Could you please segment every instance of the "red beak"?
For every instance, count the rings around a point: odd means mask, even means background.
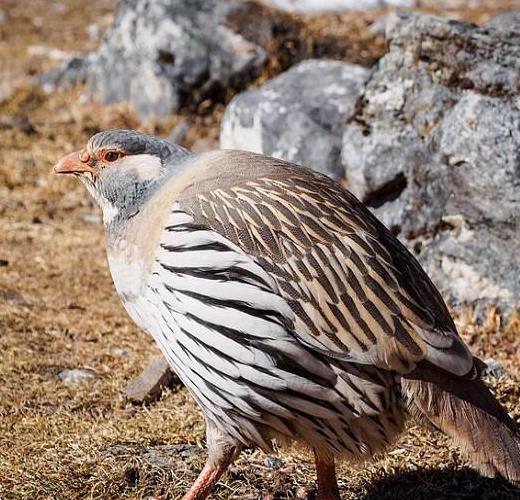
[[[88,172],[93,173],[95,172],[93,168],[89,163],[90,158],[88,154],[85,154],[85,151],[75,151],[61,158],[55,165],[53,169],[55,174],[66,174],[81,173]]]

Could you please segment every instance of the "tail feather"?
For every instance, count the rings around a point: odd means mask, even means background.
[[[482,475],[492,477],[498,474],[515,484],[520,485],[520,429],[480,379],[473,380],[463,379],[444,372],[431,370],[417,374],[417,378],[402,379],[402,388],[410,410],[414,416],[424,418],[453,439],[472,462]]]

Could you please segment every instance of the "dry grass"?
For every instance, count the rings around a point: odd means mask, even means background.
[[[81,186],[68,179],[56,179],[49,175],[50,166],[60,155],[83,144],[92,133],[109,127],[129,127],[164,134],[181,118],[193,125],[185,142],[189,145],[215,144],[222,107],[211,103],[162,124],[141,123],[125,105],[105,107],[82,101],[82,88],[48,96],[30,85],[28,77],[57,63],[27,50],[31,44],[70,50],[85,50],[94,46],[85,29],[93,22],[108,26],[113,2],[106,0],[92,0],[86,10],[83,3],[63,0],[64,12],[43,0],[31,3],[31,11],[15,0],[4,0],[1,6],[9,17],[0,27],[0,63],[2,80],[22,86],[0,105],[0,365],[0,498],[177,498],[202,465],[204,429],[198,409],[182,388],[165,393],[161,401],[148,407],[131,407],[119,396],[127,381],[137,374],[155,350],[152,341],[130,323],[114,292],[105,261],[102,227],[89,221],[97,212]],[[413,427],[387,456],[365,467],[341,466],[343,498],[439,498],[454,497],[513,498],[516,494],[505,482],[485,480],[465,469],[464,461],[442,436]],[[278,471],[266,466],[261,452],[244,454],[215,493],[216,498],[248,499],[271,495],[277,498],[293,498],[313,486],[313,468],[299,450],[279,452],[282,463]],[[518,378],[520,374],[520,318],[513,319],[510,325],[500,325],[499,314],[491,310],[486,324],[478,326],[468,312],[459,311],[459,328],[478,355],[497,357],[515,378],[495,381],[499,396],[518,419],[520,415]],[[63,368],[91,368],[97,379],[70,386],[63,384],[57,375]],[[309,21],[309,30],[342,30],[348,39],[348,16]],[[353,40],[368,40],[359,29],[371,20],[356,14],[350,16]],[[29,119],[31,127],[20,127],[13,117]],[[365,46],[367,55],[382,48]]]

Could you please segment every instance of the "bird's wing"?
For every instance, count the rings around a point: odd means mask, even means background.
[[[192,217],[196,227],[210,229],[238,248],[250,262],[268,274],[277,294],[285,300],[293,311],[293,328],[302,343],[326,355],[407,373],[422,359],[457,375],[466,375],[473,366],[473,358],[460,337],[440,295],[416,260],[394,236],[351,194],[325,177],[279,160],[249,153],[227,151],[211,158],[208,166],[192,171],[178,199],[179,206]],[[259,283],[268,283],[265,279],[258,277]]]

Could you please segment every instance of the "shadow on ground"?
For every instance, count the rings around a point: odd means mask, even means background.
[[[401,470],[391,474],[380,472],[362,481],[353,477],[343,476],[340,481],[342,498],[346,500],[417,500],[466,499],[507,500],[520,499],[520,489],[500,478],[490,479],[482,476],[470,468],[452,469],[441,469],[429,467],[413,471]],[[178,498],[195,479],[205,460],[206,454],[203,448],[193,445],[164,445],[145,447],[135,443],[121,443],[107,447],[103,454],[113,460],[123,460],[119,478],[121,491],[136,491],[161,498]],[[282,468],[267,468],[262,454],[246,452],[229,471],[224,480],[215,490],[213,498],[251,500],[255,499],[284,500],[295,499],[316,500],[316,493],[314,480],[314,470],[311,464],[291,464],[286,461]],[[296,472],[295,468],[303,467],[305,471]]]
[[[489,479],[468,468],[464,468],[459,470],[426,468],[416,471],[401,472],[383,477],[373,482],[369,487],[365,495],[361,495],[359,499],[368,500],[380,500],[411,499],[418,500],[457,499],[495,499],[505,500],[520,499],[520,488],[514,486],[501,478]]]

